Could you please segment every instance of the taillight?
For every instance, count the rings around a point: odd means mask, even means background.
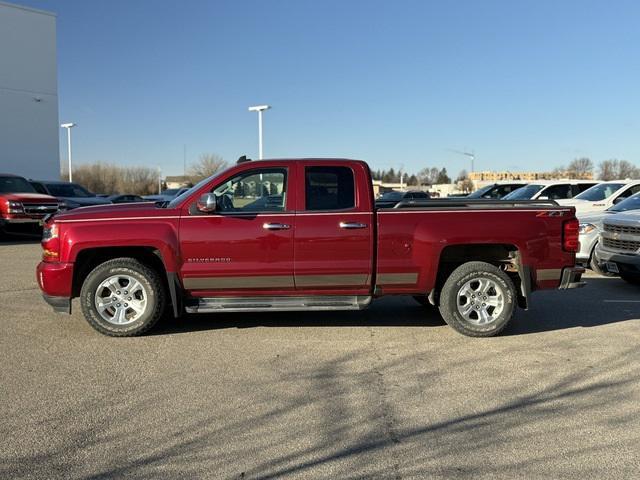
[[[563,250],[570,252],[578,252],[580,248],[579,237],[579,222],[576,218],[564,222],[563,227]]]
[[[54,222],[47,224],[43,227],[43,235],[41,244],[43,248],[43,261],[55,261],[59,260],[59,254],[60,247],[58,225]]]

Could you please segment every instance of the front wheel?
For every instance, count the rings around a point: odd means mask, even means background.
[[[149,330],[163,314],[165,302],[164,288],[159,273],[134,258],[118,258],[101,263],[89,273],[83,284],[80,296],[82,311],[87,321],[94,329],[106,335],[122,337],[139,335]]]
[[[495,335],[502,331],[511,319],[514,313],[516,293],[513,283],[507,274],[491,264],[485,262],[473,261],[464,264],[455,269],[446,281],[442,289],[440,297],[440,312],[446,323],[460,333],[474,337],[487,337]]]

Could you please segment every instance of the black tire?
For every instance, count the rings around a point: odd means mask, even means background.
[[[440,295],[440,312],[446,323],[460,333],[473,337],[487,337],[496,335],[504,329],[512,318],[515,306],[516,292],[514,284],[507,274],[491,264],[485,262],[473,261],[464,264],[455,269],[445,282]],[[502,290],[502,311],[496,314],[496,317],[487,323],[483,324],[474,323],[473,319],[467,319],[460,312],[458,308],[458,294],[469,281],[473,287],[474,279],[486,279],[491,281],[498,289]],[[484,307],[491,310],[490,315],[495,314],[495,307]],[[475,301],[482,300],[480,296]],[[496,289],[491,290],[497,293]]]
[[[433,306],[429,301],[427,296],[425,295],[421,296],[419,295],[415,295],[417,296],[413,296],[413,298],[416,302],[425,307],[433,307]]]
[[[127,337],[140,335],[152,328],[164,313],[165,303],[165,289],[159,273],[136,259],[123,257],[110,260],[99,265],[92,270],[83,282],[80,297],[81,307],[86,320],[94,329],[103,334],[116,337]],[[137,319],[122,325],[112,323],[103,318],[97,309],[95,299],[98,288],[102,282],[115,275],[122,275],[130,277],[138,281],[144,289],[144,296],[146,303],[144,310]]]
[[[624,281],[633,285],[640,285],[640,275],[626,274],[621,273],[620,276]]]

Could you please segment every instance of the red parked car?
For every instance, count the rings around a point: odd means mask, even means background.
[[[583,269],[575,266],[575,253],[578,248],[578,224],[572,207],[561,207],[551,201],[525,201],[517,202],[452,200],[399,203],[395,208],[375,209],[370,172],[366,162],[350,160],[303,159],[244,162],[205,180],[170,202],[101,206],[58,214],[46,223],[42,243],[44,255],[36,273],[45,298],[56,310],[70,312],[72,298],[77,296],[87,321],[99,332],[114,336],[130,336],[143,333],[154,325],[169,303],[175,317],[185,312],[245,312],[299,310],[350,310],[366,308],[373,299],[386,295],[413,295],[419,302],[435,304],[448,324],[467,336],[491,336],[501,331],[511,319],[516,305],[527,308],[534,290],[580,287]]]
[[[16,175],[8,174],[0,174],[0,237],[4,232],[13,231],[23,231],[27,229],[33,230],[41,225],[45,216],[58,212],[59,204],[57,199],[51,196],[37,193],[33,186],[24,178]]]

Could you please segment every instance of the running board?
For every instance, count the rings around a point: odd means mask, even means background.
[[[360,310],[366,308],[371,301],[372,296],[325,296],[273,297],[265,296],[263,297],[225,297],[203,298],[193,298],[186,302],[185,309],[188,313],[239,312],[258,311],[316,311],[339,310]]]

